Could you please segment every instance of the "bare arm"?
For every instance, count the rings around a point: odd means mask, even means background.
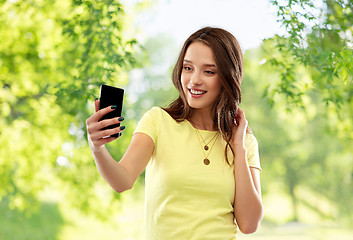
[[[247,123],[243,111],[239,108],[239,114],[238,125],[235,129],[235,135],[233,139],[233,145],[235,152],[235,160],[234,169],[235,185],[234,214],[240,231],[246,234],[252,233],[256,231],[263,217],[263,206],[261,198],[260,175],[260,170],[249,166],[246,157],[246,150],[244,145]]]
[[[105,130],[102,130],[104,127],[118,123],[119,123],[123,120],[117,118],[104,120],[100,122],[97,121],[104,115],[113,110],[109,107],[98,111],[99,102],[96,100],[95,104],[96,106],[96,113],[86,120],[87,126],[88,140],[98,171],[114,190],[120,193],[131,188],[138,177],[144,170],[154,150],[154,144],[151,138],[144,134],[139,133],[134,135],[130,144],[126,152],[120,162],[116,162],[105,147],[105,144],[117,139],[109,136],[123,131],[123,129],[117,128]]]
[[[248,166],[246,158],[246,153],[245,149],[243,150],[238,150],[236,155],[235,174],[235,187],[234,212],[235,217],[240,230],[246,234],[252,233],[256,231],[263,217],[263,207],[261,197],[259,170]]]

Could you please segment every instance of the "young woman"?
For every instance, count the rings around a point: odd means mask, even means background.
[[[179,97],[166,108],[153,107],[141,119],[133,135],[130,145],[121,160],[117,163],[103,145],[116,139],[108,136],[122,131],[124,127],[107,130],[100,130],[104,127],[121,122],[123,118],[97,121],[104,115],[111,111],[114,106],[97,111],[99,103],[96,99],[96,112],[87,120],[88,140],[99,172],[115,191],[122,192],[131,188],[138,177],[146,168],[145,237],[150,240],[162,240],[171,239],[176,240],[235,239],[237,227],[244,233],[252,233],[256,231],[263,217],[263,209],[260,186],[260,166],[257,142],[250,130],[243,111],[238,107],[241,100],[241,83],[243,75],[243,59],[241,50],[237,41],[233,35],[223,29],[207,27],[197,31],[185,41],[173,72],[173,82],[179,93]]]

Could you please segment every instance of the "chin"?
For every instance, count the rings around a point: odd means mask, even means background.
[[[188,102],[188,105],[193,109],[199,109],[199,110],[203,109],[207,109],[211,106],[203,104],[192,103]]]

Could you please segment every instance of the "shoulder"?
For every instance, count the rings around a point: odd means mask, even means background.
[[[142,118],[152,118],[156,120],[158,118],[162,115],[162,111],[164,111],[159,107],[153,107],[146,112],[144,114]]]
[[[166,121],[170,120],[171,117],[170,116],[167,112],[160,107],[154,106],[143,115],[140,121],[145,121],[147,120],[153,122],[157,125],[162,122],[168,120]]]
[[[245,137],[245,145],[252,145],[256,144],[257,145],[258,143],[256,137],[255,138],[254,134],[250,133],[247,133]]]
[[[135,130],[134,133],[144,133],[151,137],[154,142],[157,140],[161,121],[162,117],[162,109],[158,107],[153,107],[145,113],[139,121]]]
[[[245,147],[247,151],[256,151],[258,148],[258,142],[255,136],[251,133],[247,133],[245,137]]]
[[[256,137],[251,133],[247,133],[245,139],[245,147],[246,149],[248,162],[250,167],[253,167],[259,169],[261,172],[262,170],[260,163],[260,160],[258,144]]]
[[[167,112],[160,107],[155,106],[153,107],[149,110],[146,112],[146,113],[154,115],[163,115],[167,114],[169,115]]]
[[[163,108],[154,106],[147,112],[150,116],[151,115],[157,119],[165,121],[171,121],[175,122],[175,119],[165,110]]]
[[[161,112],[164,110],[162,108],[157,106],[154,106],[148,111],[153,112]]]

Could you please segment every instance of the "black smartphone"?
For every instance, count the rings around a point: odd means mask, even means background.
[[[99,121],[106,119],[109,119],[121,116],[123,103],[124,89],[119,88],[106,85],[102,84],[100,90],[100,102],[99,109],[101,109],[112,105],[116,105],[117,107],[111,112],[103,116]],[[120,124],[116,124],[109,126],[102,129],[108,129],[115,128],[120,126]],[[112,137],[118,137],[122,134],[120,133],[116,134],[110,136]]]

